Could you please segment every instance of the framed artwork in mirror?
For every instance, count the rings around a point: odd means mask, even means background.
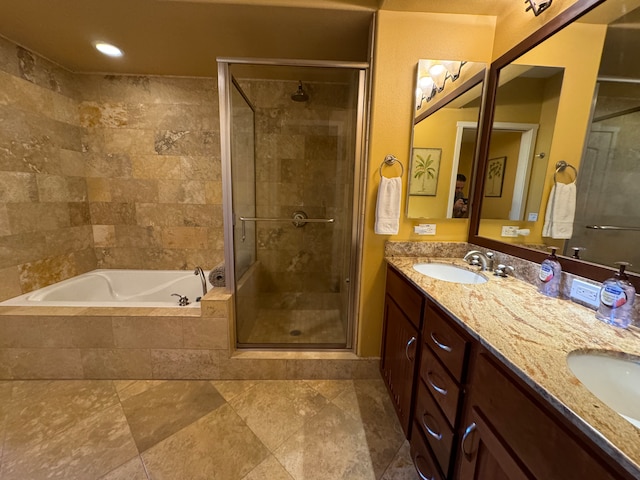
[[[486,173],[485,186],[485,197],[501,197],[503,187],[506,162],[507,158],[506,155],[488,160]]]
[[[412,147],[410,174],[409,179],[409,195],[432,196],[436,196],[438,178],[440,167],[441,154],[442,150],[438,148],[426,148]]]

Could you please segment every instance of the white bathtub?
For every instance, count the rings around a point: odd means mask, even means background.
[[[175,271],[98,269],[14,298],[1,302],[0,306],[75,306],[88,307],[92,306],[153,307],[178,307],[178,297],[171,295],[175,293],[188,297],[190,303],[186,308],[200,306],[198,300],[203,294],[200,276],[195,275],[193,270],[181,270]]]

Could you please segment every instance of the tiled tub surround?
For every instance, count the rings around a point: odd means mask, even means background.
[[[0,307],[0,379],[314,379],[364,379],[379,378],[377,358],[360,358],[353,354],[342,352],[235,352],[232,347],[236,342],[230,322],[233,306],[232,297],[222,288],[213,288],[203,299],[199,308],[166,307],[152,308],[102,307]]]
[[[488,282],[477,285],[459,284],[432,279],[413,270],[412,265],[417,262],[444,262],[469,267],[460,258],[412,257],[387,257],[388,263],[394,266],[407,278],[458,319],[458,323],[484,346],[492,352],[528,384],[542,395],[554,407],[635,475],[640,477],[640,431],[600,401],[576,379],[567,366],[566,357],[573,350],[610,350],[638,356],[640,352],[640,330],[634,326],[626,330],[607,325],[595,318],[593,311],[571,301],[546,297],[538,293],[535,287],[514,277],[502,278],[485,273]]]
[[[222,199],[217,86],[215,78],[144,77],[74,74],[0,37],[0,162],[0,300],[7,299],[97,268],[170,269],[211,268],[223,259]]]

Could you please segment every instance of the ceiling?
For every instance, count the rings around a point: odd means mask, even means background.
[[[216,76],[216,57],[288,58],[366,62],[368,58],[370,29],[374,13],[379,10],[498,15],[504,0],[191,0],[16,0],[0,2],[0,35],[74,72],[200,76]],[[116,59],[101,56],[91,44],[99,39],[119,46],[125,53],[124,57]]]

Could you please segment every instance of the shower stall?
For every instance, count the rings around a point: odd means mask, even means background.
[[[357,269],[361,192],[360,181],[364,139],[365,97],[367,64],[335,64],[327,62],[269,61],[250,59],[218,59],[218,85],[220,102],[226,280],[235,298],[235,341],[239,348],[287,348],[350,349],[353,344],[357,291]]]

